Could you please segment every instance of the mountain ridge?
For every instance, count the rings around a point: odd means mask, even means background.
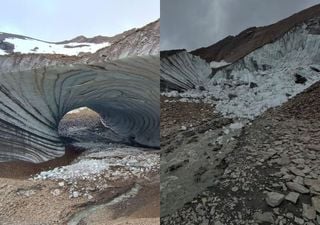
[[[259,27],[251,27],[246,29],[235,36],[228,36],[225,38],[212,45],[194,50],[189,53],[196,55],[204,59],[208,62],[213,61],[219,61],[223,60],[231,63],[245,56],[256,49],[261,47],[266,44],[274,42],[290,30],[296,26],[305,22],[315,17],[320,15],[320,4],[318,4],[296,13],[273,24],[265,26]],[[241,48],[236,47],[241,45]]]
[[[150,24],[159,23],[159,18],[158,20],[151,22],[140,28],[133,28],[110,37],[106,36],[99,35],[92,37],[87,37],[83,35],[80,35],[74,38],[67,40],[55,42],[46,41],[35,38],[22,35],[13,34],[2,32],[0,32],[0,55],[8,55],[17,53],[24,54],[56,54],[76,56],[81,56],[84,54],[91,53],[91,54],[95,53],[99,50],[118,42],[135,33],[143,31],[145,29],[147,29]],[[76,48],[79,51],[75,51]]]

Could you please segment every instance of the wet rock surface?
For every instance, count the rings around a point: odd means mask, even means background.
[[[318,99],[320,91],[320,84],[318,83],[283,105],[274,109],[270,109],[243,128],[240,137],[235,137],[235,146],[223,157],[224,166],[220,175],[211,176],[212,185],[208,186],[190,201],[184,203],[184,206],[167,214],[162,214],[161,224],[264,224],[319,224],[320,196],[319,188],[320,176],[320,153],[318,149],[320,142],[319,115],[320,103]],[[196,170],[188,169],[189,173]],[[196,150],[201,151],[200,147]]]

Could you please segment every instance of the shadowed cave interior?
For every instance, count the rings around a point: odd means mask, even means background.
[[[113,129],[107,123],[97,112],[90,108],[84,106],[70,111],[63,116],[58,125],[58,133],[60,137],[66,145],[73,144],[79,142],[89,142],[109,144],[112,143],[118,143],[125,144],[133,146],[142,147],[150,147],[135,142],[135,136],[130,136],[127,138],[122,137]]]

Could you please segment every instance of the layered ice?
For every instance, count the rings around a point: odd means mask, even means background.
[[[132,143],[153,147],[159,147],[159,123],[160,118],[159,99],[159,56],[145,56],[143,57],[134,57],[112,61],[107,63],[91,65],[82,64],[76,65],[60,65],[16,72],[0,72],[0,161],[15,160],[22,160],[34,162],[40,162],[64,155],[64,145],[58,133],[58,125],[60,121],[67,112],[82,107],[88,107],[97,112],[109,127],[120,136]]]

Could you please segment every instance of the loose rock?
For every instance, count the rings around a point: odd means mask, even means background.
[[[294,182],[287,182],[286,184],[289,189],[300,193],[302,194],[306,194],[310,192],[309,189],[308,189],[302,185]]]
[[[307,204],[303,204],[303,214],[302,212],[303,217],[309,220],[314,220],[316,217],[316,213],[315,209],[311,206]]]
[[[256,222],[260,224],[261,223],[268,223],[273,224],[274,222],[274,217],[272,212],[266,212],[262,213],[258,212],[254,214],[254,218],[256,221]]]
[[[320,197],[312,197],[311,202],[312,200],[312,205],[319,214],[320,212]]]
[[[275,192],[270,192],[268,193],[267,194],[266,201],[269,206],[274,207],[275,207],[281,204],[284,199],[285,196],[282,194]]]
[[[297,201],[300,195],[300,194],[295,192],[291,192],[284,198],[287,200],[295,204],[296,204]]]

